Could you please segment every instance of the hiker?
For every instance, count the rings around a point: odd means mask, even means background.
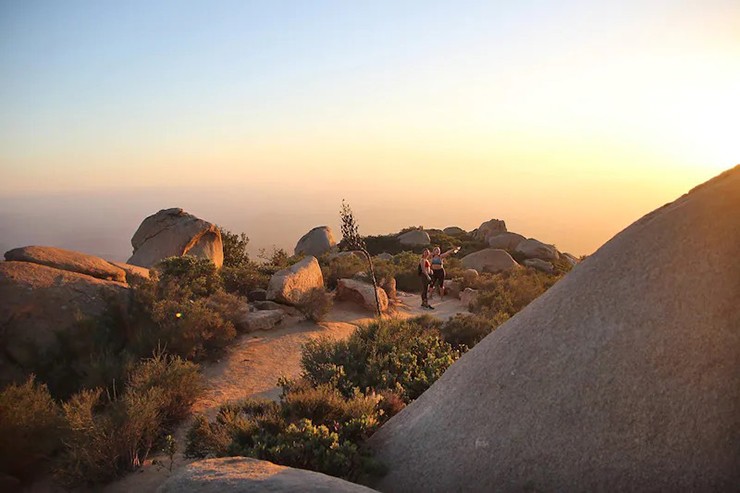
[[[422,298],[422,302],[421,307],[429,309],[434,309],[428,302],[428,295],[429,287],[432,281],[431,273],[432,275],[431,264],[428,258],[432,255],[429,249],[424,249],[421,256],[418,267],[418,273],[421,278],[422,286],[421,296]]]
[[[443,263],[443,259],[452,254],[457,253],[460,249],[460,247],[455,247],[443,253],[439,247],[435,247],[432,252],[431,264],[432,278],[430,288],[433,294],[435,286],[438,287],[438,292],[441,300],[444,294],[444,288],[445,272]]]

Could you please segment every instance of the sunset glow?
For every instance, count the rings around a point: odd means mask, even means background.
[[[121,241],[128,241],[138,220],[160,208],[176,206],[249,235],[254,246],[293,246],[302,233],[319,224],[337,225],[341,198],[351,201],[365,234],[392,232],[413,224],[439,228],[455,224],[470,230],[491,217],[505,219],[510,229],[546,240],[577,254],[589,254],[630,222],[740,161],[740,2],[616,2],[610,6],[595,6],[590,2],[336,2],[325,2],[81,2],[4,2],[0,7],[0,207],[0,234],[17,235],[8,218],[21,212],[12,204],[40,203],[28,197],[55,195],[80,206],[131,197],[130,213],[138,219],[121,219]],[[66,228],[75,228],[73,209],[48,206],[44,214],[65,214]]]

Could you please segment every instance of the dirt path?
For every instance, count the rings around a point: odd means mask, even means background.
[[[288,320],[276,330],[242,335],[222,360],[202,368],[207,389],[193,406],[193,414],[205,414],[212,420],[222,404],[248,398],[260,398],[277,399],[281,393],[276,381],[282,376],[294,378],[300,375],[300,355],[302,345],[310,339],[324,336],[334,339],[346,339],[359,325],[372,321],[372,314],[350,303],[335,303],[326,321],[317,324],[309,321]],[[170,460],[161,454],[153,454],[143,467],[118,481],[107,485],[103,491],[107,493],[137,493],[154,492],[172,473],[163,464]],[[398,292],[399,305],[393,317],[406,318],[428,313],[445,321],[457,313],[466,312],[466,308],[458,299],[430,300],[435,310],[421,309],[419,296]],[[192,419],[181,425],[175,434],[179,450],[175,456],[173,472],[194,460],[183,457],[187,431],[192,423]]]

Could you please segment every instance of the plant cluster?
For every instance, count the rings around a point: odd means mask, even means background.
[[[222,406],[215,421],[210,422],[204,417],[198,417],[189,432],[186,454],[195,457],[242,455],[268,460],[279,464],[313,470],[351,480],[382,471],[382,466],[374,460],[365,442],[381,425],[429,387],[461,354],[442,339],[438,321],[428,316],[404,321],[378,321],[361,328],[345,341],[318,340],[307,343],[302,352],[302,378],[293,381],[281,380],[283,392],[279,402],[248,400],[240,403]]]

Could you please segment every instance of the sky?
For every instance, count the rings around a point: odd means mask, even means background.
[[[0,0],[0,248],[43,243],[123,259],[130,250],[129,240],[143,217],[174,205],[251,237],[253,249],[274,245],[288,249],[311,227],[325,223],[338,229],[338,210],[344,197],[353,207],[363,234],[389,233],[411,225],[474,228],[490,218],[504,219],[510,229],[578,254],[589,254],[628,224],[740,161],[740,1],[503,2],[428,1],[68,1]]]

